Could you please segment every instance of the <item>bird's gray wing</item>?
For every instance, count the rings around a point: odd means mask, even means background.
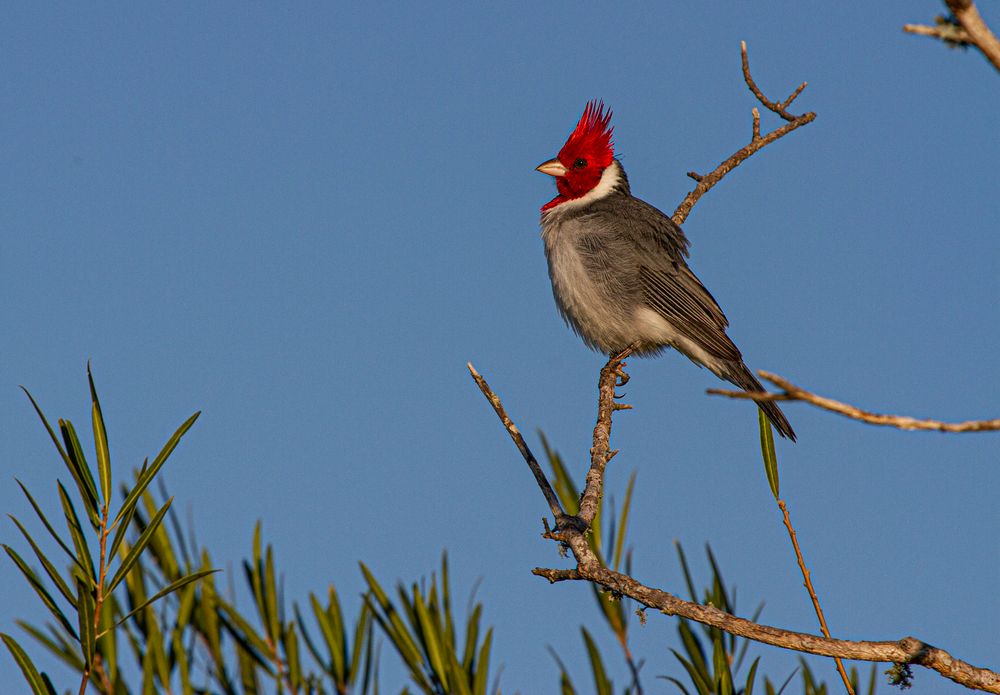
[[[688,268],[682,264],[678,269],[666,270],[648,265],[640,265],[640,271],[646,303],[666,320],[677,331],[694,342],[711,355],[727,361],[738,361],[742,359],[739,350],[726,334],[727,320],[715,300]]]
[[[640,200],[633,198],[627,219],[632,221],[638,254],[639,273],[646,303],[670,323],[672,327],[713,356],[727,361],[742,360],[740,351],[726,334],[728,321],[715,299],[688,267],[684,259],[687,254],[687,240],[679,226],[659,210]]]

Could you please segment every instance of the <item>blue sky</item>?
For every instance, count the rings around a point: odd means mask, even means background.
[[[4,325],[0,371],[0,508],[27,520],[31,515],[12,478],[48,499],[62,469],[18,384],[30,388],[50,416],[89,422],[84,365],[92,360],[119,476],[140,463],[195,409],[205,412],[165,470],[168,486],[222,566],[239,566],[258,518],[285,572],[287,594],[300,600],[332,582],[349,598],[362,590],[356,562],[363,559],[385,582],[428,574],[448,549],[458,596],[479,579],[505,692],[551,692],[558,676],[545,644],[582,668],[579,624],[599,624],[585,586],[549,586],[529,573],[533,566],[563,566],[553,546],[539,537],[544,504],[530,475],[464,368],[470,359],[491,383],[535,446],[539,428],[583,477],[600,357],[586,349],[557,317],[538,232],[538,208],[553,196],[553,181],[532,169],[557,151],[589,98],[601,97],[615,110],[616,144],[637,195],[670,212],[693,185],[685,171],[707,171],[748,140],[753,101],[739,74],[739,40],[748,40],[753,72],[768,95],[782,98],[803,79],[810,83],[793,110],[816,110],[817,120],[747,161],[700,202],[686,223],[694,268],[726,311],[748,364],[869,409],[957,420],[999,416],[1000,179],[997,175],[1000,82],[982,57],[901,33],[903,22],[932,20],[940,2],[840,3],[703,3],[610,10],[606,4],[266,5],[10,7],[0,30],[4,85],[0,93],[0,275]],[[863,426],[799,405],[788,406],[800,443],[779,443],[783,487],[833,633],[855,639],[896,639],[911,633],[978,665],[997,667],[1000,574],[997,453],[1000,436],[905,433]],[[628,398],[636,410],[618,415],[609,487],[619,500],[629,471],[638,470],[632,537],[638,578],[683,594],[672,542],[681,541],[706,578],[700,547],[710,541],[746,612],[765,598],[765,622],[814,632],[813,616],[761,468],[753,407],[704,395],[721,382],[674,353],[632,362]],[[653,617],[634,637],[649,691],[667,690],[657,674],[673,674],[674,621]],[[0,631],[42,614],[11,563],[2,563]],[[763,671],[781,680],[794,659],[761,649]],[[914,693],[960,692],[931,673],[918,671]],[[16,677],[13,661],[2,656],[0,683]],[[10,523],[0,540],[21,543]],[[815,664],[832,685],[833,668]]]

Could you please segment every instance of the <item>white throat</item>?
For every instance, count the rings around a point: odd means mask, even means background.
[[[619,162],[615,159],[605,168],[597,185],[583,196],[565,201],[546,211],[548,213],[563,212],[572,210],[587,205],[608,195],[622,182],[622,171]]]

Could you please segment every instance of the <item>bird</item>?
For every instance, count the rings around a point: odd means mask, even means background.
[[[687,264],[690,244],[680,226],[658,208],[632,195],[624,167],[615,156],[611,108],[605,109],[603,101],[588,101],[582,116],[555,158],[545,161],[535,169],[554,178],[558,194],[541,208],[540,227],[555,301],[563,318],[590,348],[615,356],[627,350],[639,356],[655,356],[670,347],[746,392],[765,390],[744,362],[740,351],[726,333],[729,323],[720,306]],[[761,400],[755,402],[781,435],[795,442],[795,434],[785,415],[773,401]]]

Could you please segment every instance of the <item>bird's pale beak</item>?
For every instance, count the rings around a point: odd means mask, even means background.
[[[562,177],[566,175],[567,171],[566,167],[557,159],[551,159],[536,167],[536,170],[545,174],[556,177]]]

